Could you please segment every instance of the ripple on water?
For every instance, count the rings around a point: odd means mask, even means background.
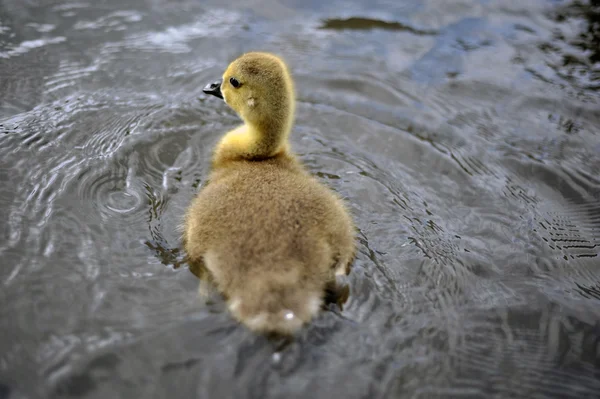
[[[600,53],[598,49],[600,41],[600,29],[597,24],[600,19],[600,9],[596,1],[587,2],[573,2],[554,8],[548,12],[550,18],[556,22],[551,41],[540,43],[538,48],[546,57],[549,66],[555,71],[556,75],[572,87],[594,91],[600,90]],[[579,25],[581,29],[573,29],[573,25]]]
[[[141,13],[133,10],[119,10],[100,17],[93,21],[81,20],[76,22],[72,29],[79,30],[102,30],[105,32],[126,30],[129,24],[141,21],[143,17]]]
[[[369,215],[367,219],[358,220],[362,230],[360,242],[359,257],[352,278],[352,292],[348,305],[348,312],[358,320],[369,325],[375,330],[386,324],[397,315],[415,312],[448,311],[453,307],[465,302],[472,275],[471,266],[463,263],[457,256],[462,245],[450,227],[447,232],[444,221],[429,210],[437,206],[426,203],[431,199],[431,194],[412,188],[409,192],[407,188],[416,186],[410,172],[402,173],[404,166],[399,163],[389,162],[384,165],[378,165],[369,157],[354,147],[347,147],[338,140],[334,143],[323,137],[313,138],[317,146],[307,155],[303,155],[303,160],[311,170],[319,166],[319,170],[326,168],[341,170],[340,179],[328,180],[341,193],[352,192],[352,203],[359,215]],[[350,135],[356,130],[370,131],[372,135],[383,133],[379,123],[363,120],[358,127],[352,117]],[[430,258],[426,263],[406,265],[411,256],[419,259],[419,254]],[[326,112],[328,120],[339,121],[339,114],[334,110]],[[407,254],[408,244],[418,248],[417,253]],[[313,111],[313,122],[320,125],[320,120]],[[386,201],[373,201],[368,198],[386,198]],[[376,233],[380,231],[394,234],[388,236]],[[389,318],[381,319],[381,313],[387,313]],[[381,246],[387,248],[385,253],[380,251]],[[392,309],[392,315],[387,312],[382,309]]]
[[[194,22],[177,26],[171,26],[164,30],[140,34],[135,34],[130,36],[124,41],[128,47],[133,49],[154,52],[158,51],[172,53],[187,53],[191,51],[190,42],[197,39],[207,37],[222,38],[234,31],[238,29],[238,24],[241,18],[241,14],[231,9],[215,9],[207,11],[198,17]]]
[[[32,50],[44,47],[48,45],[61,43],[67,40],[62,36],[57,36],[59,37],[54,37],[31,40],[24,41],[13,47],[7,50],[0,51],[0,58],[9,58],[24,54]]]
[[[132,211],[140,208],[142,195],[134,190],[125,191],[121,196],[117,192],[119,185],[112,173],[102,179],[95,175],[107,170],[107,161],[114,157],[130,135],[138,132],[138,123],[151,113],[151,108],[147,108],[148,102],[143,98],[140,105],[130,100],[123,100],[123,107],[115,107],[114,97],[98,92],[93,95],[78,95],[40,107],[28,113],[17,115],[1,122],[7,131],[0,145],[4,156],[1,164],[20,170],[19,180],[11,179],[6,189],[11,190],[15,200],[8,208],[9,230],[8,235],[13,238],[2,245],[1,252],[13,247],[26,245],[29,249],[27,257],[33,259],[48,252],[47,237],[51,228],[47,225],[55,218],[54,214],[58,209],[71,208],[83,230],[85,225],[100,226],[103,216],[118,215],[119,220],[126,220],[125,215],[135,215]],[[75,207],[62,203],[64,193],[71,192],[74,183],[79,188],[75,191],[81,195],[77,201],[82,207]],[[93,209],[87,201],[89,199],[100,206],[99,212],[85,214],[85,210]],[[98,187],[82,188],[91,181],[97,181]],[[12,280],[20,268],[17,264],[10,275]],[[105,124],[96,123],[100,114]],[[120,168],[113,173],[120,175]],[[94,218],[98,214],[102,217]]]
[[[385,150],[376,149],[374,142],[387,143],[385,136],[394,135],[396,140],[403,141],[393,129],[383,130],[379,122],[362,119],[359,124],[354,116],[348,116],[348,123],[339,120],[338,109],[360,100],[362,88],[353,90],[359,95],[344,97],[344,102],[330,93],[325,96],[326,103],[336,103],[336,109],[327,109],[328,119],[335,121],[333,129],[351,137],[357,131],[368,131],[370,140],[364,140],[365,152],[391,155],[396,162],[384,162],[380,156],[375,167],[372,156],[368,163],[355,159],[360,151],[353,146],[325,151],[316,158],[307,159],[307,165],[328,165],[328,157],[343,160],[359,173],[353,175],[335,174],[342,179],[329,180],[339,188],[349,179],[354,181],[347,189],[351,197],[361,203],[360,214],[371,216],[359,220],[359,225],[367,232],[367,236],[385,249],[390,256],[369,248],[369,240],[364,236],[352,284],[353,288],[346,313],[379,333],[384,325],[402,326],[402,315],[439,314],[449,321],[448,330],[456,335],[462,323],[455,320],[459,310],[476,303],[478,307],[502,308],[510,303],[524,303],[519,292],[509,285],[481,279],[504,274],[503,268],[489,260],[505,252],[509,263],[518,236],[524,248],[532,244],[543,250],[543,242],[531,242],[531,223],[518,221],[519,229],[508,232],[523,210],[528,220],[542,213],[546,206],[556,210],[556,204],[540,200],[543,196],[527,177],[514,173],[501,162],[503,153],[490,153],[488,145],[502,141],[505,134],[496,126],[502,126],[503,110],[493,103],[498,96],[483,97],[486,103],[476,105],[482,109],[457,113],[460,104],[453,104],[456,93],[450,98],[432,99],[443,104],[441,116],[454,114],[445,132],[435,131],[430,122],[422,127],[431,139],[422,141],[439,151],[440,156],[451,161],[450,169],[445,162],[443,169],[428,159],[426,165],[449,177],[445,184],[458,182],[463,194],[462,203],[447,204],[449,198],[459,199],[451,192],[440,197],[440,185],[432,182],[429,188],[417,190],[423,170],[411,170],[402,164],[414,161],[411,157],[399,157],[393,142]],[[588,284],[565,281],[560,285],[574,287],[586,297],[595,297],[597,276],[588,268],[573,264],[578,280]],[[422,262],[416,275],[410,273],[412,264],[406,250],[399,251],[398,237],[412,237],[412,244],[431,260]],[[370,178],[386,186],[402,180],[401,195],[396,195],[400,212],[386,206],[384,201],[372,202],[368,198],[389,198],[389,193],[369,183]],[[473,225],[453,218],[452,212],[461,205],[482,221],[479,231],[473,229]],[[475,244],[473,234],[481,234],[491,240],[496,239],[499,246]],[[488,228],[492,220],[506,226],[507,236]],[[358,113],[368,118],[373,105],[365,101]],[[536,287],[549,296],[553,295],[547,285],[552,286],[558,278]],[[315,114],[325,110],[320,106],[312,106],[311,115],[317,125],[322,121]],[[429,209],[443,209],[447,206],[451,208],[436,219]],[[447,174],[449,169],[461,170],[469,177],[465,179],[458,173]],[[463,260],[466,249],[477,250],[472,256]],[[392,231],[396,242],[381,240]],[[520,123],[531,116],[523,114],[514,124]],[[485,388],[474,384],[472,393]],[[586,223],[579,220],[572,224],[582,227]],[[498,205],[492,213],[489,206],[492,202]],[[378,220],[376,214],[386,214],[384,220]],[[468,240],[463,243],[459,235],[466,234]],[[372,225],[379,225],[384,234],[377,234],[377,227]],[[329,129],[326,120],[320,131]],[[508,93],[502,92],[508,106]],[[359,187],[367,188],[364,194],[360,193]],[[341,165],[325,169],[339,170]],[[388,187],[390,194],[399,191]],[[464,196],[470,191],[474,192],[472,197]],[[322,105],[321,95],[315,102]],[[406,174],[393,172],[406,169]],[[488,197],[488,202],[475,200]],[[459,333],[453,340],[462,340]],[[341,90],[347,89],[341,80]],[[468,227],[470,231],[466,232],[460,227]],[[359,175],[365,181],[357,182]],[[373,208],[369,213],[365,206]],[[386,313],[384,321],[380,315]],[[431,158],[431,152],[424,151]]]
[[[78,184],[78,196],[82,201],[92,205],[100,217],[99,223],[109,223],[125,226],[145,219],[141,211],[146,205],[141,182],[135,179],[136,167],[135,157],[132,157],[129,163],[129,167],[118,165],[99,173],[97,167],[88,167],[82,170],[77,178]]]

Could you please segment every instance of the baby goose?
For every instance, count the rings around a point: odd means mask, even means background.
[[[355,231],[352,220],[341,199],[308,173],[290,150],[288,140],[294,117],[295,103],[294,86],[287,67],[281,59],[269,53],[252,52],[244,54],[229,65],[220,81],[207,86],[203,91],[223,99],[243,120],[244,124],[229,132],[221,139],[214,152],[209,180],[190,205],[186,215],[183,241],[191,265],[223,295],[233,316],[252,330],[259,332],[291,335],[318,313],[322,305],[326,290],[335,290],[335,276],[348,274],[355,251]]]

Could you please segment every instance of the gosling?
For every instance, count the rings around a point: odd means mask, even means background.
[[[223,295],[233,317],[255,332],[287,336],[291,336],[318,314],[322,307],[325,294],[336,290],[336,276],[349,274],[355,251],[355,227],[343,201],[332,191],[311,176],[290,150],[289,137],[295,114],[295,94],[293,82],[286,64],[278,57],[269,53],[251,52],[243,55],[230,64],[219,81],[205,87],[203,91],[222,99],[242,118],[243,124],[224,135],[214,150],[210,175],[207,183],[192,202],[185,217],[183,240],[191,268],[197,270],[201,280],[201,290],[207,282]]]

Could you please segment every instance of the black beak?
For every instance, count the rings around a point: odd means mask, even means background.
[[[219,80],[204,87],[203,91],[204,93],[213,95],[221,99],[223,99],[223,95],[222,95],[220,87],[222,82],[223,81]]]

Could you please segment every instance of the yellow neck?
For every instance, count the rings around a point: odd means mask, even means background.
[[[217,146],[213,160],[213,165],[218,166],[224,162],[244,159],[251,160],[255,160],[266,159],[289,151],[289,146],[288,139],[291,126],[291,120],[278,123],[272,120],[267,124],[260,126],[254,125],[248,122],[229,132],[223,137]]]

